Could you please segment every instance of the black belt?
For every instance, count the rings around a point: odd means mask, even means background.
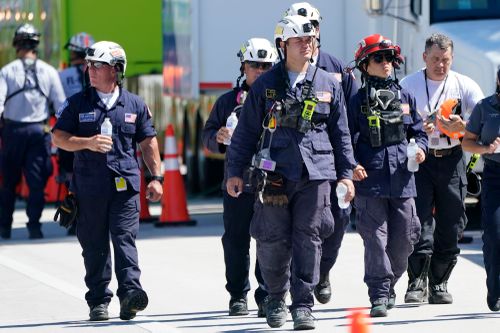
[[[457,151],[462,150],[461,145],[457,145],[451,148],[441,149],[435,149],[429,148],[428,150],[428,154],[435,157],[441,157],[448,156],[452,154]]]
[[[24,122],[16,121],[4,118],[3,120],[5,124],[14,125],[23,125],[40,124],[44,124],[48,121],[47,120],[36,122]]]

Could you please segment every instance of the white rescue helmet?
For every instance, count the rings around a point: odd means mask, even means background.
[[[121,73],[122,79],[125,75],[127,62],[126,57],[124,49],[118,44],[114,42],[108,41],[100,41],[95,43],[88,48],[87,47],[85,60],[90,61],[102,62],[106,63],[115,68]]]
[[[306,17],[306,18],[312,22],[312,21],[316,21],[318,24],[321,23],[322,18],[318,9],[312,6],[310,3],[306,2],[301,2],[299,3],[295,3],[290,6],[285,12],[284,17],[294,15],[298,15]]]
[[[278,46],[281,40],[285,42],[290,38],[299,37],[305,37],[310,36],[315,37],[316,33],[315,29],[311,22],[303,16],[299,15],[294,15],[285,17],[279,21],[275,29],[274,36],[275,42]]]
[[[277,61],[278,55],[276,50],[274,46],[267,39],[261,38],[250,38],[246,43],[242,45],[237,55],[242,63],[246,61],[274,63]]]
[[[93,37],[89,34],[84,32],[80,32],[79,34],[73,35],[65,46],[66,49],[79,53],[85,53],[87,48],[94,44],[95,42]]]

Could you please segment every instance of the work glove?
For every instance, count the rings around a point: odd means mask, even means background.
[[[58,208],[54,216],[54,220],[56,223],[59,217],[59,224],[63,227],[69,229],[73,224],[76,218],[77,214],[77,204],[75,196],[70,192],[65,198]]]

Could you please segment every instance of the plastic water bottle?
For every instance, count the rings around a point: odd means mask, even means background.
[[[113,128],[109,117],[105,117],[104,121],[101,126],[101,135],[112,137]]]
[[[407,166],[409,171],[412,172],[417,172],[419,169],[419,165],[416,160],[416,156],[418,147],[416,143],[414,138],[411,138],[409,143],[407,147],[407,152],[408,162]]]
[[[227,119],[226,123],[226,127],[229,131],[231,137],[234,131],[237,126],[238,122],[238,117],[236,116],[236,112],[232,112],[228,118]],[[224,142],[225,145],[230,145],[231,143],[231,138],[227,139]]]
[[[346,202],[345,197],[347,193],[348,189],[346,185],[343,183],[339,183],[341,182],[337,183],[336,192],[336,193],[338,200],[338,204],[339,208],[344,209],[348,208],[350,204],[349,202]]]

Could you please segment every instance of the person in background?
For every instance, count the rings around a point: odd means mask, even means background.
[[[226,289],[230,293],[229,312],[230,316],[248,315],[247,294],[250,289],[249,277],[250,259],[249,251],[250,245],[249,225],[253,215],[253,207],[255,200],[255,194],[252,186],[245,186],[240,197],[234,198],[228,194],[226,189],[227,169],[227,155],[225,161],[224,180],[222,184],[223,196],[223,208],[224,232],[222,239],[226,272]],[[203,130],[202,137],[205,147],[215,153],[225,153],[233,132],[225,126],[227,121],[233,111],[238,118],[241,113],[243,104],[250,88],[257,78],[272,67],[277,59],[277,52],[273,46],[268,40],[261,38],[251,38],[243,45],[237,54],[240,61],[240,75],[235,88],[219,97],[215,103]],[[255,275],[259,285],[255,291],[255,300],[258,306],[258,317],[265,317],[264,306],[267,294],[257,259],[255,267]],[[240,81],[244,76],[245,78],[240,87]],[[246,179],[247,185],[250,180]]]
[[[483,254],[486,273],[487,299],[487,305],[491,311],[500,311],[500,69],[497,73],[497,91],[492,95],[478,102],[473,110],[467,123],[464,137],[462,143],[462,148],[466,151],[483,155],[484,167],[482,177],[482,191],[481,195],[483,239]]]
[[[427,158],[415,175],[418,196],[416,198],[417,213],[422,226],[421,237],[409,259],[408,266],[409,281],[405,299],[405,303],[419,303],[427,301],[433,304],[448,304],[453,302],[453,298],[447,289],[447,282],[456,263],[459,252],[458,241],[466,226],[465,206],[464,202],[467,190],[466,161],[458,139],[465,128],[465,123],[477,102],[485,97],[480,88],[472,79],[451,70],[453,59],[453,41],[447,36],[440,34],[433,34],[426,40],[423,58],[426,67],[406,77],[401,82],[401,86],[414,94],[418,111],[424,120],[424,129],[428,135],[429,149]],[[446,109],[449,111],[454,104],[450,117],[442,117],[442,110]]]
[[[391,40],[379,34],[373,34],[362,39],[355,54],[355,63],[361,74],[363,85],[349,103],[348,110],[348,122],[357,164],[353,173],[356,190],[356,196],[354,202],[358,217],[356,227],[363,240],[365,251],[364,261],[365,269],[364,280],[368,287],[371,306],[370,317],[387,317],[387,310],[395,307],[396,295],[394,289],[396,283],[407,268],[407,260],[413,249],[413,245],[418,241],[420,226],[416,211],[414,198],[417,194],[413,172],[408,169],[407,149],[408,144],[413,138],[418,146],[415,159],[417,164],[425,161],[425,152],[427,148],[427,137],[422,127],[422,120],[416,109],[415,99],[409,92],[399,86],[397,79],[392,77],[393,70],[402,62],[399,46],[393,44]]]
[[[21,25],[16,29],[13,40],[13,46],[16,50],[17,59],[4,66],[0,72],[0,123],[2,135],[2,151],[3,185],[1,190],[0,237],[4,239],[10,239],[16,198],[15,188],[20,181],[23,172],[29,189],[26,210],[28,217],[27,227],[30,239],[39,239],[44,237],[41,228],[40,218],[45,205],[44,191],[48,180],[53,171],[51,156],[51,143],[50,130],[48,123],[51,108],[56,110],[64,103],[65,95],[56,69],[38,58],[38,47],[40,40],[40,34],[33,25],[26,23]]]

